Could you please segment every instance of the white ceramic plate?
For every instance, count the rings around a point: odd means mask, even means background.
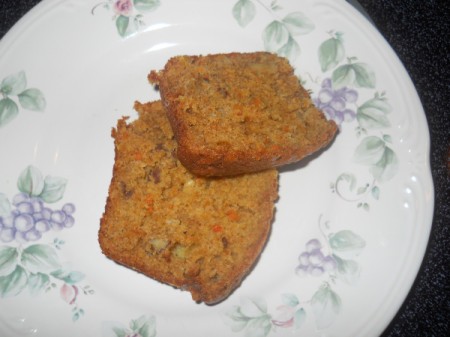
[[[418,271],[429,236],[433,206],[433,190],[428,161],[429,137],[424,113],[412,83],[398,59],[376,30],[345,1],[232,0],[228,1],[122,0],[91,0],[81,1],[43,0],[5,36],[0,45],[0,274],[0,335],[7,336],[213,336],[379,336],[401,305]],[[316,157],[281,170],[280,197],[270,239],[254,270],[228,299],[214,306],[193,303],[188,292],[176,290],[116,264],[102,255],[96,238],[112,172],[113,142],[109,132],[121,115],[135,116],[132,102],[158,99],[158,94],[147,82],[148,71],[160,68],[173,55],[271,50],[289,57],[297,73],[319,106],[340,124],[340,132],[332,146]]]

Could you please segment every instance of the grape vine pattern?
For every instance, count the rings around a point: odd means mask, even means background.
[[[46,232],[53,231],[60,231],[66,228],[71,228],[75,222],[73,215],[75,208],[74,204],[70,203],[64,204],[61,209],[53,210],[45,205],[44,201],[38,197],[32,197],[28,194],[24,193],[19,193],[13,197],[12,205],[16,208],[11,211],[9,215],[0,218],[0,242],[7,243],[14,240],[19,243],[24,243],[39,240]]]
[[[295,271],[297,275],[303,277],[308,275],[317,276],[322,276],[326,272],[334,272],[337,266],[336,259],[331,255],[324,255],[321,242],[317,239],[312,239],[305,244],[305,250],[298,256],[299,264],[296,268]]]
[[[351,104],[355,104],[358,98],[358,92],[355,90],[350,88],[344,87],[337,89],[332,88],[332,82],[331,78],[327,78],[322,81],[321,88],[317,96],[313,100],[314,104],[325,113],[328,119],[334,120],[338,126],[345,122],[350,122],[354,120],[356,116],[356,112],[348,106]]]
[[[351,230],[341,230],[335,233],[330,232],[330,227],[329,222],[321,222],[321,216],[319,219],[319,229],[325,240],[323,241],[317,238],[313,238],[306,242],[304,250],[298,255],[298,264],[295,270],[296,275],[302,278],[309,276],[316,277],[327,277],[329,282],[334,283],[337,279],[345,283],[351,285],[355,283],[359,277],[361,268],[355,259],[359,256],[365,247],[365,240]]]
[[[360,272],[360,267],[356,260],[366,246],[365,240],[351,230],[341,230],[335,233],[331,232],[329,222],[322,222],[322,215],[319,219],[319,229],[325,239],[326,245],[319,238],[314,238],[307,241],[303,251],[299,254],[297,266],[294,273],[302,279],[309,276],[321,281],[318,288],[309,299],[301,301],[297,295],[291,293],[281,294],[281,304],[277,305],[275,310],[270,312],[266,301],[261,298],[242,298],[240,305],[232,307],[225,315],[225,321],[234,333],[244,331],[246,336],[258,336],[265,337],[280,328],[296,330],[301,328],[311,311],[317,329],[321,330],[330,327],[341,312],[342,299],[332,287],[339,281],[352,286],[358,279]]]
[[[308,318],[307,310],[311,310],[315,318],[315,322],[317,329],[323,329],[331,325],[341,310],[341,300],[335,291],[333,291],[329,283],[324,281],[310,299],[302,302],[297,295],[290,293],[281,295],[281,304],[277,305],[274,311],[269,311],[267,303],[263,298],[242,298],[240,304],[235,306],[227,312],[224,318],[226,324],[230,327],[233,332],[244,332],[246,336],[267,337],[271,332],[275,332],[279,329],[289,329],[293,332],[298,331],[303,325]]]
[[[5,195],[0,193],[0,242],[7,243],[13,241],[20,243],[24,243],[39,240],[46,233],[50,231],[60,231],[66,228],[71,228],[75,222],[73,215],[75,211],[75,205],[71,203],[65,203],[61,209],[51,209],[47,204],[58,202],[63,196],[67,182],[64,178],[48,176],[44,178],[41,172],[36,168],[32,166],[28,166],[20,175],[17,184],[20,192],[14,196],[11,203]]]
[[[372,181],[359,184],[356,175],[350,172],[345,172],[339,175],[335,181],[330,184],[331,190],[345,201],[355,203],[357,207],[369,211],[371,207],[366,197],[371,196],[373,200],[379,200],[381,193],[380,184],[387,182],[396,175],[398,168],[398,158],[392,146],[392,137],[385,132],[391,125],[388,115],[392,110],[385,93],[376,91],[372,97],[362,103],[357,102],[361,97],[359,90],[369,91],[376,88],[376,76],[369,65],[361,61],[356,57],[346,55],[344,34],[340,32],[330,31],[328,39],[321,43],[318,49],[319,63],[322,71],[326,77],[322,81],[318,94],[313,99],[316,106],[322,110],[328,118],[333,120],[341,127],[342,123],[358,122],[355,128],[356,136],[361,140],[353,154],[353,161],[358,164],[366,166],[372,176]]]
[[[77,284],[84,279],[84,274],[66,267],[59,260],[58,252],[66,242],[55,237],[50,244],[37,243],[46,233],[55,232],[70,228],[75,225],[75,204],[66,202],[60,209],[53,209],[47,206],[62,199],[67,183],[66,179],[50,176],[43,176],[39,169],[30,165],[19,175],[17,186],[20,192],[14,196],[11,203],[6,195],[0,193],[0,242],[4,244],[0,246],[0,298],[17,296],[27,289],[31,295],[37,295],[44,292],[48,292],[59,287],[60,298],[72,308],[72,320],[76,321],[84,315],[84,310],[78,304],[78,299],[80,294],[89,295],[94,294],[94,290],[87,285],[83,287]],[[5,245],[6,242],[15,245]]]

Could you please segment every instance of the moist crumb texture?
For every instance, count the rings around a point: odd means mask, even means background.
[[[275,167],[298,161],[324,147],[332,141],[337,130],[336,124],[326,119],[322,112],[315,107],[307,91],[303,88],[287,60],[274,54],[265,52],[235,53],[200,56],[179,56],[171,58],[166,64],[163,70],[151,72],[148,77],[150,82],[158,86],[163,104],[167,113],[178,144],[177,157],[190,171],[198,175],[209,176],[224,176],[257,171]]]
[[[226,298],[239,284],[255,263],[265,244],[270,230],[278,186],[278,172],[274,169],[234,177],[204,178],[192,175],[177,159],[175,153],[177,145],[161,101],[144,104],[134,103],[140,118],[130,123],[123,117],[112,132],[115,143],[115,160],[109,193],[99,232],[99,240],[102,251],[109,258],[162,282],[191,292],[193,300],[212,304]]]

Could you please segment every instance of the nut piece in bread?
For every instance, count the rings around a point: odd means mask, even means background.
[[[127,266],[154,279],[191,292],[193,300],[212,304],[223,300],[239,285],[259,257],[269,235],[278,185],[278,172],[273,169],[257,173],[225,178],[201,178],[190,173],[175,157],[176,143],[161,101],[144,104],[135,103],[140,118],[130,123],[124,118],[119,120],[117,126],[112,132],[115,143],[115,160],[109,193],[99,232],[99,240],[102,251],[106,256],[120,264]]]
[[[178,146],[177,157],[192,173],[203,176],[225,176],[258,171],[296,162],[326,146],[332,141],[337,130],[336,124],[326,119],[323,113],[315,107],[307,91],[303,88],[287,60],[274,54],[265,52],[235,53],[200,56],[179,56],[171,58],[166,64],[163,70],[149,72],[149,81],[159,87],[161,98],[173,129]]]

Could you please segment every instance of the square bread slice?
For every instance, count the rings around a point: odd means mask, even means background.
[[[204,176],[225,176],[258,171],[296,162],[326,146],[332,141],[337,130],[336,124],[326,119],[323,113],[315,107],[307,91],[303,88],[287,60],[274,54],[265,52],[235,53],[200,56],[179,56],[171,58],[166,64],[163,70],[150,72],[148,80],[159,87],[162,102],[167,113],[178,144],[177,157],[193,174]]]
[[[224,178],[201,178],[190,173],[175,157],[176,143],[161,101],[144,104],[134,103],[140,118],[130,123],[123,117],[112,132],[115,142],[115,162],[105,210],[100,224],[99,241],[103,253],[112,260],[142,273],[154,279],[191,292],[193,300],[212,304],[226,298],[239,284],[255,263],[264,247],[270,231],[275,202],[278,195],[278,174],[275,168],[257,173]]]

